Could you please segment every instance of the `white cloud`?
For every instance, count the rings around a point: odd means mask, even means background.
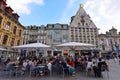
[[[69,0],[67,5],[65,9],[62,14],[62,16],[60,20],[60,22],[66,22],[68,20],[68,16],[69,12],[68,14],[69,11],[73,6],[76,2],[78,0]]]
[[[42,0],[7,0],[8,7],[9,6],[11,6],[14,11],[18,13],[26,14],[30,14],[31,12],[31,10],[29,4],[34,3],[40,5],[44,5],[44,1]]]
[[[112,26],[117,29],[119,30],[117,31],[120,31],[120,27],[119,29],[120,23],[120,18],[119,13],[120,15],[120,10],[119,6],[120,0],[86,0],[84,6],[84,7],[87,12],[91,17],[93,21],[93,23],[94,21],[96,25],[99,29],[100,27],[100,33],[102,32],[104,33],[110,29],[112,28]]]

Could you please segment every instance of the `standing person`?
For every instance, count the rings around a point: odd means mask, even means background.
[[[117,56],[115,54],[113,57],[114,59],[115,64],[117,61]]]
[[[92,65],[95,77],[97,77],[97,74],[98,70],[96,62],[92,62],[94,63]]]
[[[52,71],[52,66],[51,59],[47,64],[47,66],[50,72]]]
[[[109,69],[108,65],[104,60],[103,62],[102,58],[99,58],[98,67],[98,77],[102,77],[102,72],[106,71],[105,70],[109,71]]]
[[[0,59],[0,66],[2,62],[1,56]]]
[[[86,68],[86,75],[90,75],[92,70],[92,65],[93,63],[91,58],[88,58],[88,60]]]
[[[23,60],[22,69],[23,73],[22,73],[24,76],[26,69],[26,68],[28,64],[26,60]]]
[[[73,71],[74,71],[75,64],[73,59],[71,59],[67,62],[69,66],[69,72],[72,76],[73,75]]]
[[[89,71],[93,70],[92,69],[92,65],[93,63],[91,58],[88,59],[86,70],[87,69]]]
[[[120,63],[120,53],[118,56],[119,60],[119,65]]]

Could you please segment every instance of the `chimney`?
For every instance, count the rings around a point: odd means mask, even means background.
[[[0,8],[3,10],[5,10],[7,4],[6,3],[4,0],[0,0]]]
[[[15,19],[18,20],[19,19],[19,15],[16,13],[14,13],[12,14]]]

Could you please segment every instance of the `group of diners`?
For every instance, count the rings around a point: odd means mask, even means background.
[[[30,75],[34,74],[36,76],[41,75],[39,76],[44,75],[51,75],[51,74],[53,75],[54,73],[60,75],[62,74],[65,75],[67,74],[73,76],[75,71],[77,72],[78,71],[84,71],[88,72],[89,71],[93,72],[96,77],[102,77],[101,72],[105,70],[102,68],[105,68],[108,72],[108,66],[106,62],[101,58],[95,58],[91,56],[86,55],[74,56],[76,57],[72,56],[66,56],[58,55],[56,56],[48,57],[44,57],[38,58],[36,57],[32,58],[20,57],[15,60],[12,65],[13,66],[21,66],[21,70],[23,75],[28,74],[26,73],[30,73]],[[9,61],[5,62],[6,68],[6,70],[10,71],[8,70],[13,69],[9,67],[11,66],[8,66],[11,62],[10,58]]]

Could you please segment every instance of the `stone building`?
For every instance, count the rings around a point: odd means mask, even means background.
[[[19,45],[23,43],[23,36],[24,26],[21,25],[19,21],[19,16],[16,12],[15,14],[13,10],[11,7],[7,6],[6,1],[7,0],[0,0],[0,46],[2,47],[6,47],[7,48],[13,46]]]
[[[113,26],[112,29],[111,29],[108,31],[106,31],[106,34],[101,34],[103,33],[99,34],[98,38],[99,36],[99,43],[100,41],[99,47],[102,49],[103,53],[114,52],[115,52],[119,53],[120,41],[120,35],[117,31],[117,28],[116,30]]]
[[[57,23],[55,24],[47,24],[46,29],[47,33],[46,38],[46,43],[50,45],[54,45],[59,44],[66,42],[68,42],[68,38],[69,40],[68,35],[69,35],[68,32],[69,27],[68,24],[61,24]]]
[[[68,28],[69,28],[67,24],[62,24],[56,23],[58,24],[47,24],[45,27],[44,25],[38,26],[27,26],[24,32],[24,44],[31,43],[39,42],[42,43],[50,45],[54,45],[59,44],[64,42],[68,42]]]
[[[43,43],[47,44],[46,43],[46,27],[44,25],[38,26],[34,26],[36,25],[32,26],[27,26],[25,30],[24,31],[24,39],[23,44],[34,43],[38,42]]]
[[[68,32],[69,26],[66,24],[61,24],[58,23],[54,24],[47,24],[45,27],[44,25],[38,26],[27,26],[25,30],[24,31],[24,38],[23,42],[24,40],[23,44],[34,43],[38,42],[46,44],[52,46],[54,49],[54,45],[60,44],[64,42],[68,42],[69,38],[68,37],[69,33]],[[50,55],[48,56],[56,54],[57,55],[55,51],[53,50],[54,51],[49,51],[45,53],[47,54],[42,54],[45,52],[43,51],[39,51],[39,54],[42,55]]]
[[[99,44],[98,39],[98,29],[94,23],[90,18],[90,17],[83,8],[83,7],[81,4],[80,7],[75,16],[72,16],[71,19],[69,32],[70,34],[69,35],[70,41],[72,41],[84,43],[88,43],[93,44],[97,46],[98,46],[98,42]]]

